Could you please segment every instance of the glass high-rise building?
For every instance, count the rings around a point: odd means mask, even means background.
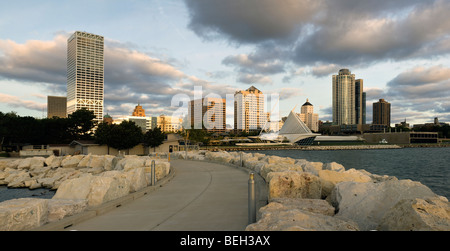
[[[338,74],[332,76],[332,99],[333,119],[333,123],[339,125],[365,124],[365,114],[366,110],[365,103],[365,94],[363,91],[363,79],[355,79],[355,75],[351,73],[348,69],[341,69]]]
[[[96,121],[101,122],[103,119],[104,95],[104,37],[98,35],[77,31],[68,40],[67,77],[67,114],[70,114],[83,107],[95,113]]]

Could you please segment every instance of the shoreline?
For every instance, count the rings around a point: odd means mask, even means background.
[[[214,152],[221,151],[249,151],[272,150],[292,150],[315,151],[338,150],[367,150],[390,149],[417,148],[441,148],[450,147],[450,144],[392,144],[394,145],[388,144],[390,145],[323,145],[301,146],[285,146],[281,145],[275,146],[241,146],[219,147],[203,147],[199,150],[206,150]]]

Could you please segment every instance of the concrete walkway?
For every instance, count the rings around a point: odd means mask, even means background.
[[[248,172],[242,169],[213,163],[194,161],[172,160],[171,164],[175,169],[175,177],[165,185],[150,193],[120,207],[67,228],[66,230],[93,231],[243,231],[248,224]]]

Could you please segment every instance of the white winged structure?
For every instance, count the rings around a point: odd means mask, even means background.
[[[307,145],[311,145],[316,137],[320,135],[312,132],[294,111],[292,110],[284,123],[283,127],[277,132],[261,133],[258,137],[260,140],[265,141],[278,142],[282,142],[287,140],[290,144]]]

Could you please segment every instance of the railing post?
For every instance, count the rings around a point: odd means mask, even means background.
[[[248,224],[251,224],[256,222],[256,198],[255,187],[254,172],[250,173],[250,177],[248,183]]]
[[[240,167],[243,167],[243,154],[244,153],[240,152]]]
[[[155,160],[152,160],[151,167],[151,186],[155,186],[156,185],[156,181],[155,168],[156,170],[155,164]]]

